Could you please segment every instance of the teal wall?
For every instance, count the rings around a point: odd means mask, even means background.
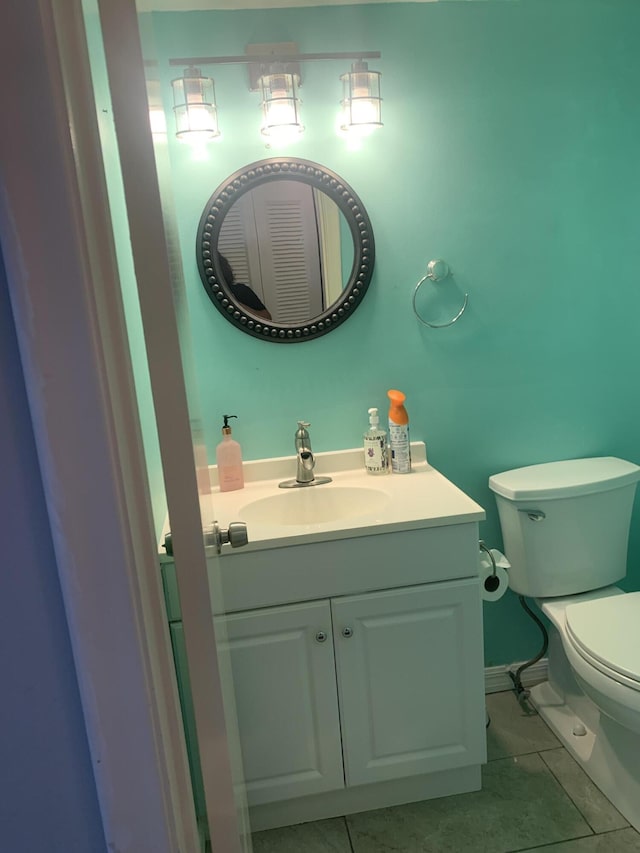
[[[480,534],[493,546],[501,543],[493,497],[486,486],[490,474],[512,467],[568,457],[614,454],[640,463],[640,410],[635,372],[640,301],[636,252],[640,196],[640,55],[637,48],[640,14],[638,0],[492,0],[483,1],[153,15],[159,57],[237,54],[250,42],[296,40],[303,52],[381,50],[383,59],[371,65],[383,72],[384,126],[359,152],[348,151],[333,132],[342,63],[310,63],[304,66],[305,137],[285,153],[321,162],[348,181],[364,201],[374,227],[378,257],[370,290],[354,317],[328,336],[298,345],[277,345],[242,335],[215,311],[199,282],[194,249],[198,221],[207,198],[227,175],[246,164],[271,155],[258,136],[258,96],[247,91],[244,66],[218,66],[215,72],[223,138],[200,160],[170,135],[168,142],[191,313],[196,362],[211,455],[224,411],[240,415],[234,431],[247,459],[291,453],[296,419],[309,419],[316,451],[358,446],[372,404],[386,410],[386,389],[397,386],[406,392],[413,439],[425,439],[430,462],[488,510]],[[413,287],[433,257],[444,257],[455,271],[455,286],[469,295],[469,308],[458,324],[442,331],[421,327],[410,309]],[[485,609],[487,666],[527,658],[537,651],[538,638],[511,593]],[[640,520],[635,516],[627,587],[640,589]],[[179,72],[160,63],[165,84]]]

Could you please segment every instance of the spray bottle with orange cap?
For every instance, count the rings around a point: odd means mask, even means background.
[[[391,467],[393,473],[409,473],[411,469],[411,459],[409,433],[409,421],[408,414],[404,406],[405,394],[400,391],[392,389],[387,392],[390,401],[389,418],[389,433],[391,453]]]

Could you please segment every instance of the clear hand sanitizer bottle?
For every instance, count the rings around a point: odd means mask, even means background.
[[[379,427],[378,408],[371,408],[368,410],[370,426],[368,430],[364,433],[364,452],[365,466],[367,473],[374,475],[387,474],[389,471],[388,463],[387,434],[385,430]]]

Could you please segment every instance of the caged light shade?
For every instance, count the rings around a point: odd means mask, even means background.
[[[258,80],[261,92],[263,117],[261,128],[262,135],[277,143],[287,143],[297,138],[305,130],[300,117],[300,107],[301,101],[298,95],[298,88],[300,84],[299,74],[287,72],[284,67],[273,66],[268,73],[262,74]]]
[[[210,140],[220,135],[215,97],[214,79],[201,76],[200,69],[191,66],[184,71],[183,76],[172,80],[172,87],[174,104],[173,108],[176,124],[176,136],[179,140],[187,142],[200,143]]]
[[[360,60],[353,63],[350,71],[340,77],[343,84],[342,115],[340,124],[341,130],[347,133],[357,135],[367,135],[383,124],[381,119],[380,72],[370,71],[367,62]]]

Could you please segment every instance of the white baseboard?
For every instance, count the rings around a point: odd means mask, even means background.
[[[513,682],[509,675],[510,670],[515,672],[523,662],[517,662],[511,664],[485,668],[485,694],[505,691],[513,689]],[[546,680],[548,676],[548,658],[543,658],[522,672],[522,682],[524,686],[530,686]]]

